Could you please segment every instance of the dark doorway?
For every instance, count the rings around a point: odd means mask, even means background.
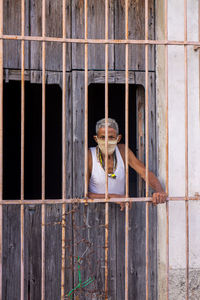
[[[89,106],[88,117],[89,123],[88,142],[90,147],[94,147],[96,144],[92,136],[95,135],[95,128],[96,122],[100,119],[105,117],[105,84],[90,84],[89,87]],[[109,117],[114,118],[117,122],[119,126],[119,130],[122,135],[121,143],[125,143],[125,84],[109,84]],[[135,154],[137,149],[136,136],[136,93],[137,85],[130,84],[129,87],[129,147]],[[130,196],[137,196],[137,177],[136,172],[131,169],[129,171],[129,192]]]
[[[11,81],[8,83],[4,83],[4,99],[3,122],[3,185],[3,199],[20,199],[20,171],[21,149],[21,82],[17,81]],[[32,84],[26,81],[25,86],[25,174],[25,199],[41,199],[41,165],[42,129],[42,84]],[[61,171],[62,147],[61,143],[62,131],[62,91],[58,85],[46,85],[46,136],[45,140],[46,144],[46,165],[45,169],[46,177],[46,198],[61,198]]]

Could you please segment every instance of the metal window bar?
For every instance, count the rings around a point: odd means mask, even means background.
[[[42,228],[42,300],[45,300],[45,204],[62,204],[62,260],[61,283],[61,297],[64,298],[65,266],[65,205],[68,203],[85,203],[85,199],[66,199],[66,157],[65,148],[66,130],[65,126],[66,76],[66,43],[83,43],[85,46],[85,197],[87,197],[88,177],[88,101],[88,44],[105,44],[105,108],[106,130],[106,155],[105,159],[106,179],[106,184],[105,199],[88,199],[88,203],[105,203],[105,299],[108,299],[108,224],[109,220],[108,216],[108,148],[108,48],[108,44],[125,44],[125,50],[126,67],[125,74],[126,87],[125,92],[125,117],[126,139],[125,145],[126,153],[126,192],[125,243],[125,299],[128,299],[128,202],[146,202],[146,299],[148,299],[149,292],[148,289],[149,282],[148,273],[149,262],[148,261],[149,237],[149,202],[153,200],[149,195],[149,154],[148,107],[148,93],[149,45],[165,45],[165,71],[166,111],[166,192],[169,192],[168,173],[169,164],[168,161],[169,156],[168,143],[168,45],[177,45],[184,46],[185,80],[185,197],[168,197],[167,201],[185,201],[186,215],[186,299],[189,299],[189,218],[188,213],[189,205],[188,201],[196,200],[200,200],[200,196],[192,197],[188,197],[188,63],[187,46],[192,45],[198,47],[200,46],[200,28],[199,31],[199,41],[188,41],[187,36],[187,0],[184,0],[184,41],[172,41],[168,40],[167,20],[168,2],[169,1],[165,0],[165,40],[148,40],[148,0],[145,0],[145,40],[134,40],[128,39],[128,0],[125,3],[125,39],[118,40],[108,39],[108,0],[105,0],[105,39],[88,39],[87,26],[88,19],[87,14],[88,5],[86,0],[85,1],[85,35],[84,39],[78,39],[66,38],[65,10],[66,2],[63,0],[63,34],[62,38],[46,37],[45,32],[45,0],[42,1],[42,36],[25,36],[25,1],[21,0],[21,35],[3,35],[3,0],[0,0],[0,286],[0,299],[2,299],[2,205],[8,205],[21,204],[21,299],[24,299],[24,205],[29,204],[42,205],[42,210],[41,214]],[[21,40],[21,159],[21,195],[20,200],[3,200],[3,131],[3,40]],[[25,41],[38,41],[42,42],[42,195],[41,200],[24,200],[24,118],[25,96],[24,73],[24,63],[25,59],[24,46]],[[62,199],[51,200],[45,199],[45,88],[45,61],[46,53],[45,42],[63,42],[63,89],[62,144]],[[146,152],[146,197],[134,198],[128,197],[128,85],[128,44],[145,45],[145,92],[146,100],[145,104]],[[168,202],[166,203],[167,221],[166,243],[167,249],[167,270],[166,274],[167,280],[167,289],[166,298],[169,299],[169,212]],[[109,202],[120,203],[121,199],[113,198]],[[199,17],[200,15],[200,4],[199,6]]]
[[[49,42],[69,43],[86,44],[104,44],[102,45],[109,44],[120,44],[125,45],[123,44],[142,45],[168,45],[187,46],[185,45],[192,46],[196,46],[196,47],[200,46],[200,41],[187,41],[187,42],[183,40],[176,41],[176,40],[154,40],[144,39],[145,40],[128,39],[130,40],[122,39],[117,40],[113,39],[89,39],[91,38],[86,39],[64,38],[52,37],[44,36],[27,36],[25,35],[24,37],[20,35],[7,35],[3,34],[0,39],[7,40],[21,40],[28,41]]]
[[[145,132],[146,162],[146,197],[150,196],[149,195],[149,106],[149,95],[148,91],[149,85],[149,77],[148,79],[149,74],[148,70],[149,66],[149,48],[147,43],[145,46]],[[150,203],[146,202],[146,300],[148,300],[149,294],[149,204]],[[145,39],[148,40],[148,0],[145,0]]]
[[[129,160],[128,153],[129,137],[128,123],[129,113],[129,89],[128,74],[129,76],[128,70],[129,54],[128,49],[129,51],[129,46],[127,43],[125,46],[125,159],[126,179],[126,198],[128,198],[129,192],[129,173],[128,175],[129,167]],[[125,300],[128,300],[128,250],[129,242],[128,238],[129,222],[129,204],[130,203],[126,202],[125,209]],[[125,37],[127,41],[128,39],[128,0],[126,0],[125,5]]]
[[[105,44],[105,126],[105,131],[106,129],[105,136],[106,151],[105,154],[105,202],[106,200],[105,207],[105,299],[107,300],[108,298],[108,236],[109,232],[108,228],[109,224],[109,215],[108,194],[108,44]],[[105,0],[105,39],[108,40],[108,0]]]
[[[200,41],[200,2],[198,2],[198,41]],[[200,88],[199,90],[199,123],[200,121]],[[199,75],[200,73],[200,51],[199,53]],[[200,75],[199,77],[199,87],[200,85]]]
[[[166,111],[165,115],[166,141],[166,145],[165,143],[166,149],[166,184],[165,186],[167,195],[168,195],[169,189],[169,150],[168,146],[169,138],[168,111],[168,45],[165,45],[165,93]],[[169,300],[169,204],[167,200],[166,205],[166,299]],[[168,40],[168,0],[165,0],[165,40]]]
[[[47,199],[43,200],[39,199],[31,200],[26,199],[21,201],[17,200],[9,199],[11,200],[0,200],[0,204],[3,205],[22,205],[22,204],[26,205],[30,204],[30,205],[34,204],[38,205],[49,204],[51,205],[56,204],[86,203],[86,202],[85,198],[72,198],[64,199],[64,201],[61,197],[61,199]],[[173,201],[177,201],[177,202],[189,200],[190,201],[198,201],[200,200],[200,196],[195,196],[193,197],[167,197],[167,199],[166,199],[168,202]],[[137,202],[152,202],[152,197],[130,197],[126,198],[127,203],[128,202],[136,203]],[[97,198],[93,199],[87,199],[87,203],[105,203],[105,199],[101,198]],[[117,198],[110,198],[108,203],[121,203],[122,201],[121,199]]]
[[[24,138],[25,122],[24,117],[25,119],[25,86],[24,75],[25,65],[24,67],[25,55],[24,51],[25,49],[25,42],[23,39],[21,42],[21,195],[20,199],[24,201]],[[22,204],[20,208],[21,220],[20,226],[21,238],[21,300],[24,300],[24,205]],[[25,4],[24,0],[22,0],[21,3],[21,33],[23,37],[25,33]]]
[[[185,198],[186,196],[185,204],[185,208],[186,228],[186,279],[186,300],[190,299],[189,298],[189,221],[188,208],[189,210],[188,203],[188,68],[187,45],[185,45],[184,48],[184,60],[185,66],[184,70],[185,74],[185,84],[184,82],[185,90]],[[187,0],[184,0],[184,39],[187,44]]]
[[[44,40],[42,43],[42,199],[44,202],[45,198],[45,127],[46,107],[45,103],[46,101],[45,96],[46,88],[45,86],[46,82],[45,78],[45,74],[46,64],[45,66],[46,58],[46,45]],[[41,300],[45,300],[45,204],[42,204],[41,215],[41,236],[42,242],[41,240],[42,250],[42,258],[41,285]],[[46,1],[42,0],[42,36],[45,37],[46,33],[46,24],[45,20],[46,10]]]
[[[62,76],[63,74],[62,81],[62,199],[64,200],[66,197],[66,127],[65,123],[66,113],[66,43],[63,43],[62,48]],[[65,289],[64,291],[65,283],[65,269],[66,241],[65,234],[66,236],[66,221],[65,216],[66,210],[66,206],[63,202],[62,207],[62,252],[61,273],[61,300],[64,300],[65,294]],[[63,38],[67,37],[66,36],[66,0],[62,0],[62,14]]]
[[[0,198],[1,202],[3,198],[3,40],[4,39],[0,38]],[[1,204],[0,207],[0,299],[2,299],[2,256],[3,244],[2,246],[3,238],[3,234],[2,227],[3,227],[2,212],[3,208]],[[3,0],[0,0],[0,37],[2,37],[3,33]]]

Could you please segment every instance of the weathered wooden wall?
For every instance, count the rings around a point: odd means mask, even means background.
[[[65,286],[66,294],[77,283],[76,256],[81,256],[90,244],[91,256],[86,255],[82,267],[82,277],[86,280],[94,273],[96,280],[88,289],[96,289],[96,295],[92,297],[83,293],[80,299],[100,299],[101,294],[103,298],[104,283],[104,204],[94,204],[89,206],[79,205],[74,214],[70,213],[66,214],[67,225],[66,230],[67,247],[66,252],[66,279]],[[67,197],[82,197],[84,193],[84,59],[84,44],[67,44],[67,53],[66,66],[67,70],[66,83],[67,90],[66,101],[67,156],[66,160],[67,168]],[[19,207],[4,208],[3,271],[3,300],[9,300],[19,299],[20,291],[20,250]],[[129,249],[129,299],[145,300],[145,204],[134,204],[130,212]],[[41,209],[36,206],[27,207],[25,209],[25,299],[35,300],[40,299],[41,287]],[[125,221],[124,212],[120,212],[118,205],[110,204],[109,212],[109,299],[116,300],[124,300],[125,259],[124,254],[125,240],[124,227]],[[46,207],[46,299],[60,299],[61,239],[61,226],[57,223],[61,221],[61,205]],[[149,52],[149,118],[150,138],[149,145],[151,170],[156,171],[155,146],[156,142],[155,131],[155,83],[154,50],[152,45]],[[144,101],[144,91],[141,87],[145,85],[145,61],[144,46],[132,45],[129,52],[130,83],[139,85],[137,91],[137,101]],[[84,38],[84,0],[66,0],[66,31],[67,37]],[[25,62],[26,74],[25,79],[33,83],[41,83],[42,54],[40,42],[25,42]],[[47,43],[46,50],[46,56],[47,84],[59,84],[62,88],[62,44]],[[19,41],[4,41],[4,58],[5,80],[20,80],[21,56],[21,45]],[[104,38],[105,34],[105,6],[104,1],[88,0],[88,38]],[[109,83],[125,83],[125,45],[109,45]],[[104,45],[89,45],[89,83],[105,83],[105,68]],[[119,39],[124,37],[125,0],[110,0],[109,5],[109,38]],[[129,38],[144,39],[144,27],[145,21],[144,0],[129,0]],[[62,0],[53,1],[46,0],[46,36],[62,37]],[[4,2],[4,34],[20,34],[21,6],[21,1],[8,0]],[[156,300],[156,208],[150,208],[150,292],[149,299]],[[25,34],[40,36],[42,32],[41,10],[41,0],[26,1],[26,11]],[[154,39],[154,0],[149,0],[149,32],[150,38]],[[66,206],[67,213],[71,211],[72,205]],[[72,268],[68,267],[72,261]]]

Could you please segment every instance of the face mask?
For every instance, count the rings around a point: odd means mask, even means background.
[[[116,140],[108,140],[108,155],[114,154],[113,153],[115,150],[118,140],[118,138],[114,139]],[[105,156],[106,152],[106,144],[105,140],[102,140],[97,138],[97,142],[100,149],[103,155],[104,154]]]

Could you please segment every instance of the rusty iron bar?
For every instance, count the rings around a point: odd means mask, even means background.
[[[105,160],[105,196],[106,200],[105,207],[105,300],[109,299],[108,298],[108,238],[109,230],[108,232],[109,220],[109,216],[108,195],[108,44],[105,44],[105,132],[105,141],[106,145]],[[108,39],[108,0],[105,0],[105,39],[109,40]]]
[[[85,107],[84,111],[85,114],[84,119],[85,119],[84,123],[85,139],[84,143],[85,147],[84,151],[85,153],[85,166],[84,164],[85,172],[85,184],[84,193],[86,198],[88,194],[88,46],[89,45],[85,44],[85,74],[84,72],[85,80]],[[88,4],[87,0],[84,1],[85,20],[85,39],[89,38],[88,37]]]
[[[146,197],[150,196],[149,195],[149,123],[148,125],[149,119],[149,115],[148,117],[149,111],[148,105],[149,101],[149,95],[148,91],[149,81],[148,75],[149,76],[148,72],[149,64],[149,50],[148,45],[149,44],[145,45],[145,132],[146,162],[146,175],[145,173],[146,181]],[[148,300],[149,294],[149,204],[150,203],[146,202],[146,300]],[[148,0],[145,0],[145,39],[148,39]]]
[[[25,61],[25,42],[23,39],[21,42],[21,197],[20,195],[21,200],[24,200],[24,141],[25,137],[24,133],[25,129],[25,83],[24,79]],[[24,205],[22,204],[20,208],[20,227],[21,247],[20,251],[21,261],[21,265],[20,263],[21,271],[21,281],[20,300],[24,300]],[[21,33],[23,37],[25,33],[25,1],[21,0]]]
[[[184,69],[185,77],[185,128],[185,198],[186,196],[185,207],[186,227],[186,300],[190,299],[189,298],[189,219],[188,208],[189,210],[188,203],[188,152],[188,60],[187,53],[188,53],[187,49],[187,45],[185,45],[184,48],[184,63],[185,71]],[[187,0],[184,0],[184,41],[187,42]]]
[[[44,202],[45,198],[45,127],[46,111],[46,107],[45,103],[46,101],[46,97],[45,92],[46,94],[46,89],[45,85],[46,83],[45,76],[45,72],[46,64],[45,66],[46,54],[46,45],[44,40],[42,43],[42,199]],[[42,228],[40,229],[42,230],[41,234],[42,256],[42,262],[41,283],[41,300],[45,300],[45,206],[43,203],[41,211],[41,224]],[[46,10],[46,5],[45,0],[42,0],[42,36],[45,37],[46,31],[46,24],[45,20]]]
[[[66,43],[63,43],[62,48],[62,81],[62,199],[66,199],[66,120],[65,122],[66,114]],[[66,249],[66,221],[65,217],[66,211],[66,204],[62,204],[62,241],[61,274],[61,300],[64,300],[65,296],[65,271]],[[66,38],[66,0],[62,0],[62,26],[63,38]]]
[[[184,42],[186,41],[166,40],[150,40],[146,39],[144,40],[140,40],[128,39],[130,40],[122,39],[117,40],[115,39],[85,39],[63,38],[50,37],[44,36],[46,37],[40,36],[32,36],[10,35],[2,35],[4,34],[0,35],[0,41],[1,39],[8,40],[23,40],[28,41],[49,42],[69,43],[86,44],[125,44],[146,45],[173,45],[182,46],[186,45],[195,46],[200,46],[200,41],[190,41]]]
[[[105,126],[106,131],[105,134],[106,151],[105,155],[105,165],[106,187],[105,191],[106,199],[108,198],[108,46],[106,43],[105,48]],[[108,0],[105,0],[105,38],[108,39]]]
[[[200,43],[200,0],[198,3],[198,40]],[[199,127],[200,125],[200,50],[199,52]]]
[[[129,142],[129,129],[128,125],[129,113],[129,82],[128,78],[129,74],[128,70],[129,62],[129,46],[127,43],[125,46],[125,159],[126,181],[126,189],[125,193],[127,199],[129,195],[129,166],[128,168],[129,162],[128,150]],[[129,204],[130,203],[126,202],[125,219],[125,300],[128,300],[128,254],[129,238],[128,234],[129,226]],[[126,0],[125,3],[125,37],[127,41],[128,39],[128,0]]]
[[[14,199],[6,200],[0,200],[0,206],[7,205],[23,205],[21,204],[27,205],[31,205],[35,204],[36,205],[43,205],[49,204],[47,205],[59,204],[82,203],[86,204],[95,203],[105,203],[108,201],[104,198],[98,199],[72,198],[68,198],[70,199],[49,199],[41,200],[43,199],[26,200],[28,199],[22,200],[12,200]],[[169,197],[165,200],[169,202],[174,201],[184,201],[188,198],[188,201],[200,201],[200,197],[199,196],[195,196],[196,197]],[[130,202],[152,202],[153,198],[151,197],[128,197],[130,198],[125,198],[125,201]],[[108,203],[121,203],[123,200],[120,198],[110,198]]]
[[[3,195],[3,39],[0,39],[0,200],[2,203]],[[2,263],[3,239],[3,208],[1,204],[0,211],[0,300],[2,300]],[[3,34],[3,0],[0,0],[0,36],[4,35]]]
[[[166,138],[165,143],[166,141],[165,147],[166,145],[166,189],[165,189],[168,196],[169,190],[169,147],[168,143],[169,139],[169,134],[168,113],[168,45],[165,45],[165,95],[166,107],[165,118]],[[166,300],[169,300],[169,204],[167,200],[166,205]],[[165,39],[168,39],[168,0],[165,0]]]

